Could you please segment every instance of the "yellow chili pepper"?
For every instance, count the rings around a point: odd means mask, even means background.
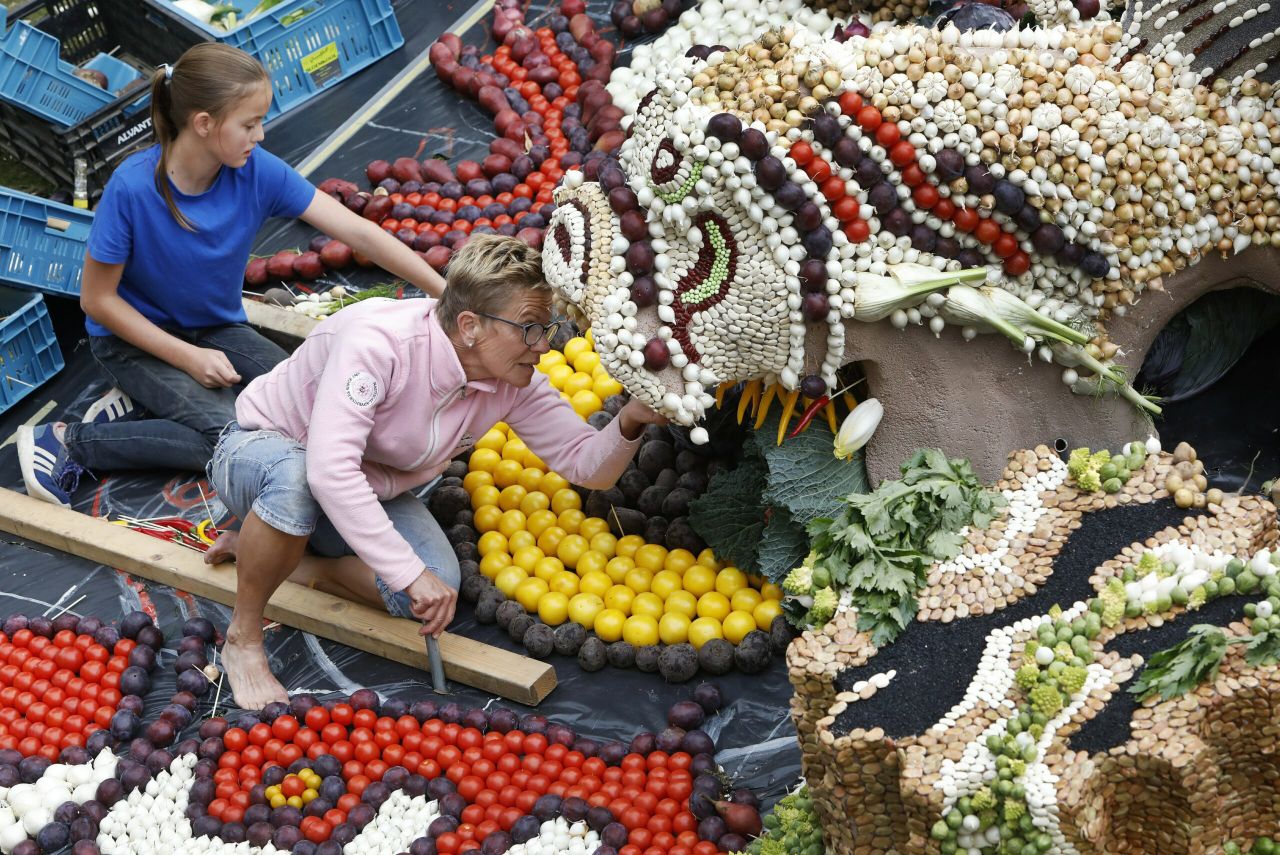
[[[838,432],[837,420],[834,401],[829,401],[825,408],[824,407],[827,422],[832,432],[833,436]]]
[[[856,408],[858,403],[855,397],[851,393],[845,392],[842,397],[850,411]]]
[[[741,425],[747,409],[753,398],[759,391],[760,380],[754,380],[745,384],[737,408],[737,422]]]
[[[734,384],[730,383],[722,383],[717,388],[715,398],[716,407],[719,408],[722,406],[724,397],[727,391]]]
[[[763,396],[759,407],[756,412],[754,428],[758,430],[766,419],[769,408],[777,391],[777,383],[768,385],[763,391]]]
[[[800,396],[799,390],[797,389],[787,393],[785,402],[781,417],[776,440],[776,445],[781,445],[782,441],[786,434],[786,429]]]

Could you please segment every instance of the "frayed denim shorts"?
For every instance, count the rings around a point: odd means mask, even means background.
[[[355,554],[323,512],[309,489],[306,471],[305,446],[279,433],[267,430],[245,431],[233,420],[223,431],[205,471],[209,481],[228,510],[243,521],[251,510],[267,525],[292,536],[309,535],[308,547],[323,557],[341,557]],[[427,569],[455,590],[461,581],[457,557],[445,534],[423,502],[439,479],[416,496],[408,492],[382,503],[395,531],[405,539]],[[403,591],[391,591],[379,576],[375,581],[391,616],[412,618],[409,599]]]

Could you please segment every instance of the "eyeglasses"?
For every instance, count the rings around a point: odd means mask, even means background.
[[[494,315],[483,312],[476,312],[480,316],[507,324],[522,330],[523,340],[526,347],[535,348],[544,337],[549,341],[558,331],[561,325],[558,321],[547,324],[535,322],[522,324]]]

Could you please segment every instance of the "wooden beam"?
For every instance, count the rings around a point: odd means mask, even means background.
[[[207,566],[199,552],[6,489],[0,489],[0,530],[227,605],[234,605],[236,582],[234,565]],[[268,619],[426,671],[429,666],[418,622],[395,618],[379,610],[287,581],[274,595],[264,614]],[[446,633],[439,640],[447,678],[526,705],[537,705],[557,685],[553,666],[458,635]]]
[[[249,324],[261,330],[272,338],[294,346],[301,342],[319,322],[319,320],[283,307],[255,300],[243,299],[243,303]]]

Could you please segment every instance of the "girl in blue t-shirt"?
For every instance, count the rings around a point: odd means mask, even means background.
[[[372,222],[355,215],[262,147],[263,119],[272,101],[271,79],[258,61],[244,52],[220,43],[192,46],[173,67],[157,70],[152,82],[152,119],[158,144],[126,158],[107,183],[89,239],[82,281],[81,305],[86,314],[91,351],[114,388],[87,410],[83,421],[21,428],[18,439],[19,457],[28,494],[67,506],[81,474],[135,468],[203,470],[223,427],[233,419],[237,390],[281,361],[287,354],[247,325],[240,291],[254,236],[268,216],[298,217],[435,297],[443,291],[444,280],[414,252]]]

